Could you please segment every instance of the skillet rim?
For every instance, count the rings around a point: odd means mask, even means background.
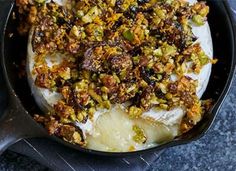
[[[230,70],[227,80],[227,81],[222,92],[215,105],[211,113],[214,114],[211,117],[210,123],[206,127],[201,133],[193,138],[189,139],[174,140],[168,143],[147,149],[131,152],[106,152],[88,149],[82,148],[81,146],[72,144],[65,141],[55,136],[49,136],[49,137],[57,142],[73,149],[78,150],[78,152],[82,152],[93,155],[91,154],[102,156],[122,157],[126,156],[142,154],[150,152],[157,152],[170,147],[186,144],[199,139],[204,136],[211,127],[222,105],[230,90],[234,76],[235,72],[236,59],[236,55],[235,48],[232,48],[232,54]],[[8,73],[5,64],[5,35],[8,23],[9,18],[11,14],[11,12],[14,6],[14,0],[11,0],[11,7],[9,11],[8,10],[8,15],[5,23],[4,24],[3,31],[3,35],[1,39],[1,50],[2,56],[1,61],[2,69],[5,80],[7,84],[7,87],[11,95],[13,95],[20,103],[20,104],[24,109],[25,114],[28,115],[26,110],[23,106],[10,81],[8,77]],[[227,17],[226,15],[229,25],[229,29],[231,33],[232,37],[231,38],[232,47],[235,47],[236,39],[235,35],[236,35],[235,29],[233,23],[233,18],[231,12],[230,14],[230,9],[229,5],[226,1],[222,1]],[[31,116],[32,121],[34,124],[41,125],[36,122]]]

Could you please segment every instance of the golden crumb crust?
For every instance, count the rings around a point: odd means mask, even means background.
[[[210,105],[210,101],[204,102],[199,99],[196,94],[197,82],[184,74],[192,72],[198,74],[204,65],[213,62],[203,51],[192,32],[191,23],[200,26],[205,23],[209,8],[204,2],[198,2],[193,5],[181,0],[165,0],[161,1],[149,0],[114,0],[110,1],[94,0],[82,0],[78,1],[70,0],[64,7],[52,2],[46,4],[44,0],[27,1],[29,0],[16,0],[20,18],[23,22],[19,25],[19,33],[26,34],[30,28],[34,28],[31,42],[36,55],[33,73],[36,77],[35,84],[39,87],[58,92],[63,98],[54,105],[54,110],[46,117],[36,115],[34,119],[44,124],[50,133],[62,137],[72,143],[82,144],[86,143],[82,133],[73,126],[74,122],[86,123],[88,119],[92,119],[97,108],[103,108],[110,109],[113,104],[120,104],[128,102],[127,112],[130,118],[139,118],[146,111],[153,107],[165,110],[170,110],[176,107],[181,107],[185,109],[186,113],[181,125],[181,132],[186,132],[199,122]],[[65,57],[62,63],[48,67],[46,57],[57,53]],[[143,143],[146,138],[138,127],[133,127],[136,133],[135,140]],[[170,78],[176,76],[176,81]]]

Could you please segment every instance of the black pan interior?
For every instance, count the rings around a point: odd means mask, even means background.
[[[222,98],[219,98],[227,92],[224,89],[232,72],[232,66],[234,62],[234,53],[233,49],[234,43],[232,27],[232,22],[230,21],[228,12],[225,7],[223,1],[213,0],[209,0],[208,4],[211,10],[209,17],[209,22],[212,33],[213,42],[214,46],[214,57],[218,59],[218,63],[213,66],[211,78],[207,89],[204,94],[203,99],[213,98],[217,103],[214,108],[218,108],[220,106]],[[21,101],[26,110],[31,114],[42,113],[37,106],[31,94],[26,77],[23,76],[24,74],[26,54],[27,42],[27,37],[18,35],[17,30],[17,25],[18,19],[15,20],[11,17],[8,23],[5,36],[5,63],[8,74],[8,77],[15,92]],[[192,139],[197,136],[205,129],[209,126],[209,121],[203,120],[191,131],[182,137],[179,138],[185,138]],[[208,119],[212,120],[217,113],[213,112]]]

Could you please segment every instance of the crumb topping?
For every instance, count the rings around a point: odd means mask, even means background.
[[[36,55],[36,61],[33,72],[36,77],[35,84],[39,87],[60,93],[64,97],[53,106],[54,110],[47,118],[36,115],[35,119],[45,125],[50,134],[55,134],[73,143],[85,144],[83,135],[71,124],[75,122],[86,123],[89,118],[93,118],[96,109],[101,108],[111,109],[112,104],[120,104],[129,102],[127,112],[130,118],[139,118],[146,111],[153,107],[166,110],[170,110],[176,107],[181,107],[186,110],[186,114],[181,124],[181,131],[185,133],[200,121],[204,113],[210,107],[210,101],[204,102],[196,96],[196,88],[199,83],[184,74],[189,73],[199,73],[204,65],[213,62],[204,52],[192,32],[191,23],[200,26],[204,24],[210,8],[202,1],[191,5],[183,0],[164,0],[160,1],[150,0],[82,0],[78,1],[70,0],[64,7],[52,2],[47,3],[43,0],[16,0],[21,20],[26,22],[22,22],[19,27],[19,33],[26,34],[33,27],[32,47]],[[49,67],[46,61],[46,56],[57,53],[65,57],[62,63]],[[136,126],[132,127],[136,134],[134,138],[136,142],[144,143],[146,138],[142,130]],[[176,81],[171,80],[172,75],[176,77]]]

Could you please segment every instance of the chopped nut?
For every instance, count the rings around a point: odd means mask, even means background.
[[[138,143],[143,144],[146,142],[147,138],[145,135],[144,131],[139,127],[136,125],[133,126],[133,130],[135,133],[134,137],[133,135],[133,140]]]
[[[132,105],[129,109],[128,113],[130,118],[137,118],[141,116],[142,114],[142,110],[140,108],[133,106]]]

